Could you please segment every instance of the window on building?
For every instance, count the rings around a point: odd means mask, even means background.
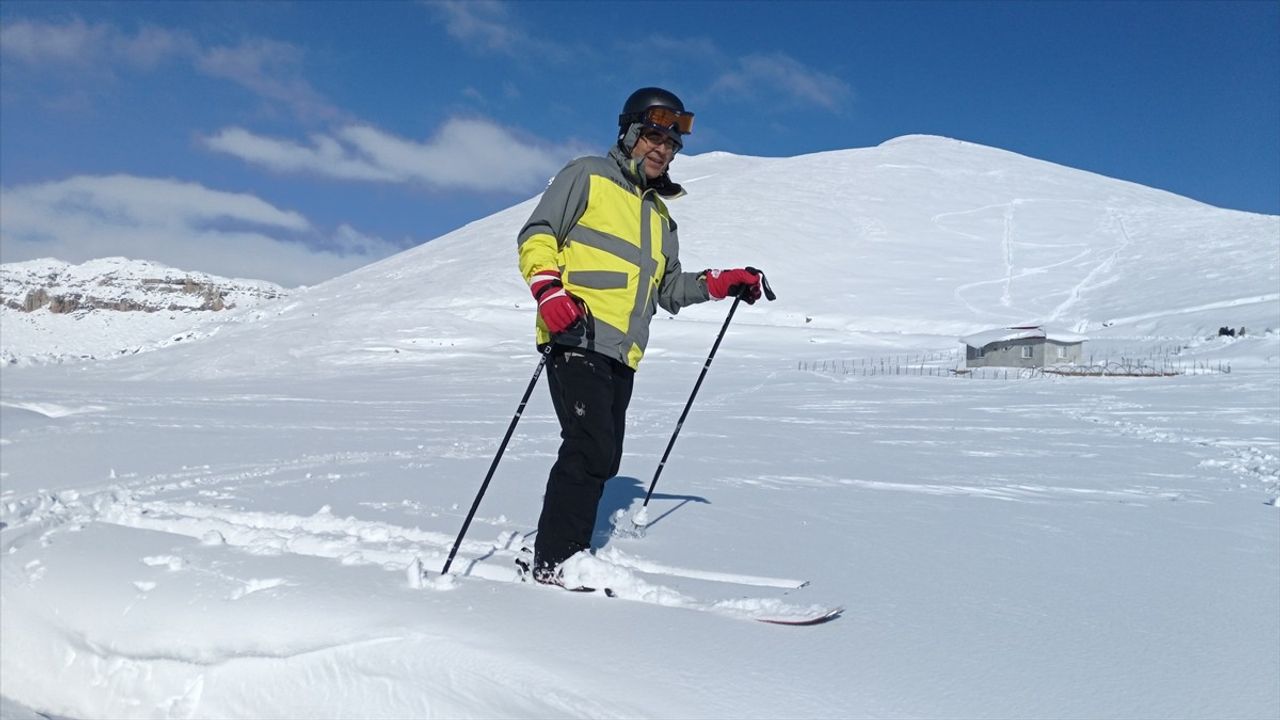
[[[1021,347],[1021,359],[1033,359],[1033,346],[1029,345],[1025,345]]]
[[[1059,359],[1064,359],[1066,356],[1066,346],[1057,345],[1056,348],[1056,357]]]

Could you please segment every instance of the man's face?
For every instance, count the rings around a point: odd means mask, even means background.
[[[653,180],[665,173],[677,150],[677,141],[662,131],[650,128],[644,128],[631,152],[633,158],[642,160],[643,171],[648,179]]]

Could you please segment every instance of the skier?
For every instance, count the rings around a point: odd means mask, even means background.
[[[617,142],[605,157],[578,157],[556,175],[518,236],[519,268],[538,304],[536,342],[541,350],[552,344],[547,365],[549,391],[560,424],[562,442],[548,479],[535,542],[532,575],[537,583],[564,585],[558,567],[574,554],[588,549],[605,481],[617,474],[621,460],[626,411],[631,397],[634,373],[644,352],[656,303],[673,314],[685,306],[738,294],[750,304],[761,296],[761,275],[744,268],[686,273],[681,269],[675,223],[665,203],[686,193],[667,173],[692,128],[694,116],[673,93],[658,87],[640,88],[627,99],[620,115]]]

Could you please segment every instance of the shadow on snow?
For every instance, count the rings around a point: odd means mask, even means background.
[[[591,544],[593,551],[607,546],[614,533],[613,517],[618,510],[625,511],[643,501],[647,490],[647,485],[637,478],[626,476],[616,476],[606,482],[598,508]],[[710,500],[700,496],[668,494],[655,492],[650,501],[676,500],[681,501],[648,521],[646,528],[650,529],[691,501],[710,505]],[[631,515],[627,515],[625,521],[629,523]],[[619,527],[620,532],[627,529]]]

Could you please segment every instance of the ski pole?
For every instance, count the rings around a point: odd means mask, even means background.
[[[463,524],[460,532],[441,571],[441,575],[447,574],[463,539],[472,521],[508,443],[542,372],[545,367],[554,344],[549,341],[541,353],[541,357],[532,378],[508,427],[495,456]]]
[[[746,291],[745,288],[736,294],[725,320],[718,334],[686,404],[678,420],[672,436],[657,467],[641,508],[633,515],[632,522],[635,527],[642,528],[648,525],[647,508],[661,473],[691,408],[697,394],[736,310]],[[745,269],[760,275],[762,288],[769,302],[775,300],[776,296],[769,285],[764,273],[754,268],[749,267]]]

